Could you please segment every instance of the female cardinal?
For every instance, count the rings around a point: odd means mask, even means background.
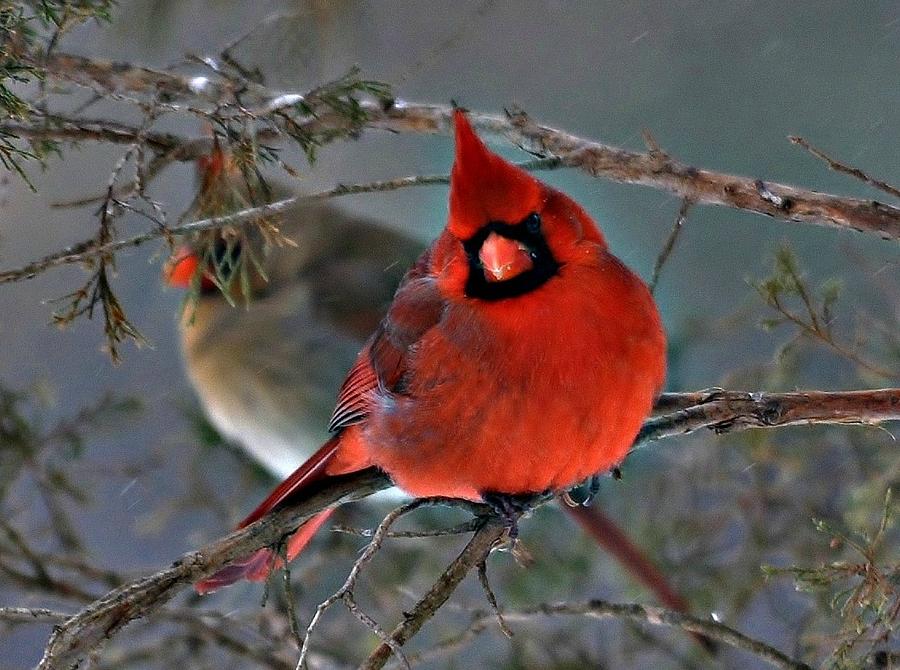
[[[280,506],[300,499],[310,484],[375,465],[388,473],[398,486],[415,496],[447,496],[489,502],[503,510],[510,496],[564,490],[589,477],[612,468],[624,458],[664,381],[665,339],[658,312],[646,286],[610,252],[594,221],[575,202],[489,151],[473,131],[463,111],[455,111],[456,155],[451,177],[449,217],[446,229],[405,275],[386,316],[358,356],[340,390],[329,428],[336,434],[290,476],[240,525],[246,526]],[[196,585],[204,593],[242,578],[263,579],[277,561],[271,549],[263,549]],[[287,559],[299,553],[330,512],[326,510],[306,523],[288,540]]]
[[[241,241],[242,248],[231,249],[231,260],[244,253],[254,258],[249,264],[251,296],[226,295],[210,279],[215,269],[204,268],[197,302],[183,314],[178,327],[186,370],[211,422],[223,435],[241,445],[265,469],[283,479],[321,444],[325,432],[322,420],[333,409],[334,391],[368,335],[380,322],[403,271],[420,253],[423,245],[372,220],[354,216],[334,206],[316,202],[293,206],[274,225],[297,246],[274,246],[266,252],[263,238],[250,234]],[[199,193],[191,215],[200,218],[218,216],[252,206],[249,188],[263,191],[260,182],[248,184],[230,156],[216,144],[211,155],[198,160]],[[196,245],[182,247],[167,264],[164,277],[170,286],[189,288],[204,252]],[[286,198],[293,194],[288,187],[276,183],[265,200]],[[213,253],[223,254],[226,241],[220,237],[206,242],[218,247]],[[243,290],[239,281],[233,281],[230,290],[235,294]],[[249,297],[245,308],[231,304],[227,298],[240,302]]]

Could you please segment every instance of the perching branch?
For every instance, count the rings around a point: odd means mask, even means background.
[[[375,670],[382,668],[392,653],[392,645],[401,646],[411,639],[447,600],[470,571],[486,560],[496,542],[500,539],[505,531],[504,523],[499,518],[490,518],[475,534],[460,554],[444,571],[435,583],[429,590],[404,617],[403,621],[395,627],[391,634],[390,639],[393,644],[381,643],[361,666],[359,670]]]
[[[51,636],[38,668],[42,670],[65,669],[76,666],[131,621],[151,613],[195,582],[211,575],[230,561],[253,552],[260,547],[273,545],[317,512],[337,503],[360,498],[390,486],[390,480],[383,474],[371,469],[332,480],[327,487],[296,506],[282,510],[208,545],[197,551],[183,555],[167,568],[152,575],[133,581],[111,591],[102,598],[90,604],[55,630]]]
[[[357,499],[390,486],[388,477],[372,469],[333,480],[309,499],[266,517],[248,527],[181,557],[166,569],[116,588],[66,621],[52,634],[39,668],[45,670],[68,668],[79,663],[131,621],[148,615],[195,582],[211,575],[230,561],[249,554],[261,547],[274,545],[314,514],[341,501]],[[900,389],[884,389],[875,391],[756,394],[718,390],[663,395],[657,407],[665,413],[646,421],[636,445],[709,427],[719,432],[750,428],[822,423],[873,424],[900,419]],[[483,560],[503,531],[502,523],[490,517],[460,555],[391,635],[391,639],[402,645],[430,618],[469,571]],[[389,656],[391,648],[385,645],[376,654],[376,659]]]

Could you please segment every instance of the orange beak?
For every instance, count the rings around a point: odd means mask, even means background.
[[[533,265],[528,249],[521,243],[492,232],[485,240],[479,252],[479,259],[485,272],[485,276],[488,281],[502,281],[516,276],[531,269]]]
[[[182,246],[175,251],[173,255],[169,258],[164,267],[163,272],[166,283],[170,286],[178,288],[188,288],[190,285],[199,261],[197,257],[190,248],[186,246]]]

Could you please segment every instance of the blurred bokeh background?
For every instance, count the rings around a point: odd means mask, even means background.
[[[257,29],[235,52],[244,64],[259,68],[271,88],[304,91],[358,64],[366,77],[389,83],[401,99],[446,104],[452,99],[474,110],[496,113],[517,103],[539,122],[614,145],[642,150],[641,130],[648,128],[665,151],[688,164],[851,196],[886,197],[828,168],[785,138],[798,134],[843,160],[896,184],[899,180],[900,98],[900,6],[895,2],[653,1],[618,2],[210,2],[122,0],[108,25],[86,24],[63,39],[60,50],[165,68],[193,55],[215,54],[266,16],[280,15]],[[70,266],[0,288],[0,385],[29,394],[22,411],[46,427],[111,394],[139,400],[141,408],[87,429],[79,452],[48,455],[85,499],[67,498],[67,512],[92,562],[129,573],[154,569],[223,532],[257,501],[270,483],[266,475],[210,436],[182,364],[176,331],[182,294],[159,281],[165,250],[151,245],[119,254],[115,289],[149,346],[123,348],[124,363],[115,367],[103,350],[100,323],[81,320],[62,331],[49,325],[52,300],[83,283],[84,270]],[[872,528],[897,464],[888,432],[858,427],[759,432],[722,439],[711,435],[661,442],[629,457],[622,481],[604,481],[599,501],[647,550],[701,615],[715,612],[724,620],[789,652],[820,660],[840,642],[841,619],[826,604],[828,594],[797,594],[790,578],[763,579],[761,564],[810,565],[840,557],[829,534],[816,533],[811,517],[830,519],[838,528]],[[886,346],[900,318],[898,244],[839,230],[778,222],[722,208],[694,207],[656,292],[670,337],[669,391],[719,386],[757,390],[866,388],[897,382],[873,375],[817,343],[797,340],[795,329],[758,327],[772,312],[747,281],[769,276],[777,248],[790,246],[814,288],[831,279],[843,284],[835,325],[842,338],[889,370],[900,370],[900,353]],[[613,622],[571,619],[518,626],[511,641],[495,631],[420,667],[758,667],[759,661],[733,651],[709,660],[682,634]],[[101,193],[122,149],[84,143],[32,174],[36,193],[9,173],[0,186],[0,269],[13,268],[95,234],[94,208],[54,208],[53,204]],[[537,563],[523,571],[505,553],[491,562],[500,603],[511,605],[589,597],[650,601],[616,564],[595,549],[558,510],[547,507],[522,527]],[[541,176],[579,201],[599,222],[616,253],[646,279],[679,208],[678,200],[651,189],[618,185],[566,169]],[[365,133],[358,140],[328,145],[310,168],[298,154],[287,154],[300,171],[299,190],[449,169],[453,151],[449,137]],[[395,542],[375,566],[369,611],[387,626],[426,587],[457,546],[452,540]],[[446,187],[429,187],[341,198],[339,205],[427,243],[444,224]],[[333,533],[295,569],[301,621],[342,581],[362,541]],[[47,509],[31,478],[10,475],[6,522],[51,552]],[[372,637],[344,611],[330,615],[314,646],[339,658],[358,659]],[[37,662],[49,631],[47,626],[16,626],[0,631],[0,668],[28,668]],[[197,193],[193,166],[175,163],[152,184],[151,192],[176,219]],[[463,609],[485,607],[475,580],[455,596],[444,621],[431,623],[419,644],[426,648],[465,620]],[[238,617],[259,611],[260,587],[239,586],[212,603]],[[49,597],[10,578],[0,567],[0,605],[43,605]],[[351,510],[353,525],[372,525],[389,502]],[[134,121],[112,104],[101,103],[93,114]],[[127,215],[119,225],[124,234],[141,231],[147,222]],[[205,659],[185,653],[185,667],[211,667]],[[197,134],[200,125],[171,123],[171,130]],[[255,667],[248,659],[226,659],[224,667]],[[509,157],[526,157],[499,142],[493,146]],[[154,659],[137,660],[127,667],[158,667]],[[130,645],[148,643],[137,630]],[[111,654],[100,667],[119,667]]]

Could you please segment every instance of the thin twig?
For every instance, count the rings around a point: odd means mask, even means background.
[[[502,537],[506,530],[504,522],[495,516],[486,520],[484,524],[475,534],[460,554],[445,570],[429,590],[404,617],[403,621],[395,627],[389,639],[395,644],[401,646],[411,639],[448,599],[468,573],[480,563],[485,561],[497,541]],[[383,642],[372,653],[364,663],[359,666],[360,670],[375,670],[382,668],[391,655],[392,647]]]
[[[138,128],[110,120],[100,119],[79,119],[54,116],[46,117],[46,123],[31,123],[19,121],[5,121],[0,124],[0,129],[22,138],[33,139],[52,139],[76,142],[81,141],[94,141],[129,145],[135,142],[139,133]],[[145,140],[147,146],[156,151],[170,151],[197,141],[167,133],[146,133]],[[197,148],[198,155],[188,160],[194,160],[202,154]]]
[[[286,615],[288,619],[290,631],[297,645],[298,650],[302,648],[303,644],[303,636],[301,632],[297,616],[295,603],[291,580],[291,569],[287,554],[287,542],[283,539],[278,545],[277,553],[280,557],[282,561],[282,568],[283,582],[286,606]]]
[[[48,269],[62,265],[87,262],[95,258],[108,256],[127,248],[135,247],[159,238],[173,238],[228,226],[233,226],[282,213],[302,203],[356,194],[391,191],[407,187],[449,184],[449,175],[417,175],[357,184],[340,185],[310,194],[300,195],[255,207],[248,208],[225,216],[202,219],[163,229],[158,227],[128,238],[100,244],[96,238],[85,240],[56,253],[17,269],[0,272],[0,283],[29,279]],[[552,169],[560,164],[557,159],[540,159],[522,164],[525,169]]]
[[[875,375],[889,380],[900,379],[900,371],[887,369],[870,362],[841,342],[837,340],[828,327],[823,326],[804,283],[798,280],[795,285],[799,296],[810,319],[806,321],[784,304],[778,295],[767,294],[757,287],[758,292],[765,301],[786,320],[796,326],[802,334],[811,339],[823,343],[839,355]]]
[[[672,228],[656,260],[649,286],[652,295],[656,288],[663,268],[673,250],[681,232],[688,213],[693,203],[690,199],[684,198],[682,202]]]
[[[482,561],[477,566],[477,574],[479,582],[498,623],[500,629],[507,638],[513,638],[513,631],[507,626],[499,606],[498,601],[489,581],[487,573],[487,561]]]
[[[63,622],[70,618],[71,614],[61,612],[44,608],[8,607],[0,607],[0,621],[7,623],[47,623],[58,624]]]
[[[897,198],[900,198],[900,189],[889,184],[883,181],[872,177],[858,168],[845,164],[834,159],[819,149],[811,145],[805,138],[798,136],[788,136],[790,142],[803,148],[817,158],[827,163],[831,170],[843,173],[849,175],[866,183],[875,188],[883,191]]]
[[[409,664],[398,645],[394,644],[370,617],[362,618],[353,596],[353,589],[364,566],[372,560],[380,548],[390,527],[401,517],[422,506],[432,504],[432,499],[421,499],[412,501],[394,509],[384,518],[377,528],[371,540],[352,567],[343,585],[334,593],[318,605],[304,635],[297,665],[298,670],[304,665],[308,651],[311,635],[324,613],[340,600],[344,601],[348,608],[370,627],[374,629],[379,638],[397,655],[404,667],[409,668]]]
[[[386,538],[422,538],[452,536],[470,533],[476,531],[479,524],[478,519],[470,519],[470,520],[445,528],[404,531],[389,531],[383,536]],[[365,529],[355,528],[339,525],[335,525],[329,529],[333,532],[345,533],[362,537],[372,537],[376,531],[372,529]]]

